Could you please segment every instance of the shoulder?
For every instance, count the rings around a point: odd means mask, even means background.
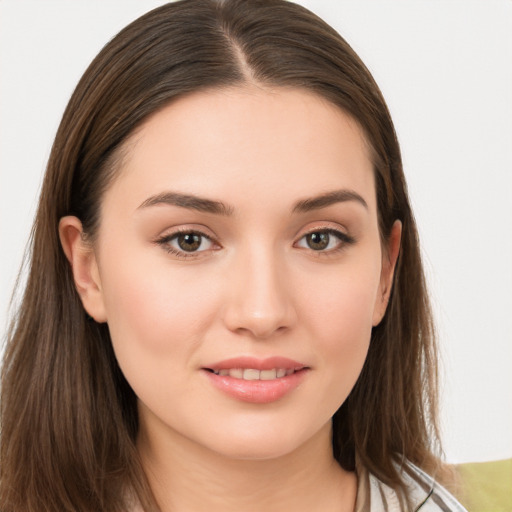
[[[408,485],[411,490],[410,494],[413,499],[416,506],[415,511],[428,512],[467,512],[465,508],[440,484],[422,470],[409,462],[404,473],[405,479]]]
[[[363,471],[360,478],[356,512],[409,512],[409,509],[413,512],[467,512],[463,506],[441,485],[419,468],[409,462],[403,468],[403,478],[408,490],[409,508],[404,499],[393,489],[385,484],[373,475]]]

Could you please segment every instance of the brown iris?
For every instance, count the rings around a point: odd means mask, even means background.
[[[328,233],[318,232],[314,232],[307,235],[306,236],[307,245],[314,250],[322,250],[329,246],[330,236]]]
[[[196,251],[200,247],[201,243],[201,235],[193,233],[187,233],[185,234],[180,234],[177,238],[177,242],[180,248],[181,249],[186,252],[191,252]]]

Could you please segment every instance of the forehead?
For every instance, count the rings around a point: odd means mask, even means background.
[[[269,89],[250,86],[241,88],[230,88],[194,93],[176,100],[148,118],[124,145],[124,156],[119,175],[112,188],[138,198],[142,202],[145,197],[169,189],[206,196],[222,196],[223,200],[238,199],[242,196],[268,198],[278,195],[282,202],[342,187],[347,187],[367,194],[374,191],[373,167],[366,142],[358,123],[336,106],[311,92],[298,89]],[[373,194],[366,198],[370,208],[375,208]]]

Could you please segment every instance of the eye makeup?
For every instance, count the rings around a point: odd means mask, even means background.
[[[210,236],[197,229],[183,227],[157,238],[154,243],[161,247],[168,253],[177,258],[182,259],[197,258],[205,256],[212,251],[216,251],[222,248],[220,244]],[[323,226],[318,226],[301,235],[299,239],[293,243],[293,247],[303,250],[310,251],[317,256],[337,254],[349,246],[356,243],[356,239],[341,230]]]

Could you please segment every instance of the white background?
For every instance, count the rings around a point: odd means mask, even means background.
[[[476,461],[512,457],[512,57],[512,3],[508,0],[453,1],[425,0],[362,1],[306,0],[300,2],[321,15],[347,39],[374,74],[389,104],[401,143],[412,203],[416,213],[438,323],[443,357],[442,417],[446,455],[450,462]],[[0,333],[5,331],[8,303],[29,231],[45,164],[63,109],[79,77],[103,44],[127,23],[163,1],[157,0],[45,0],[0,0]]]

